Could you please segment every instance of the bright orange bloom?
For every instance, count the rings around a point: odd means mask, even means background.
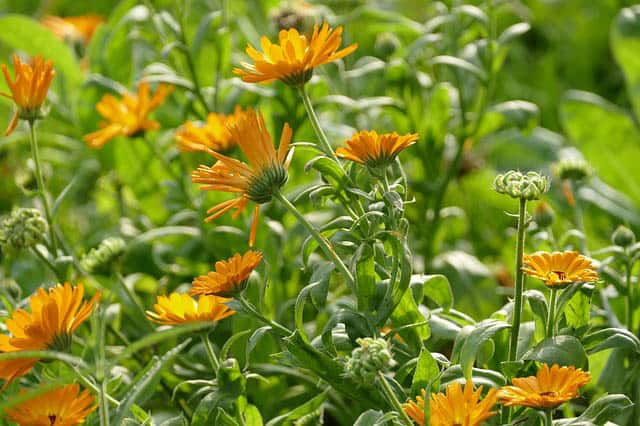
[[[227,152],[237,144],[227,127],[228,124],[234,123],[247,112],[236,106],[235,113],[227,115],[214,113],[209,113],[206,123],[201,125],[197,125],[188,120],[176,133],[176,138],[178,142],[178,148],[183,151],[198,152],[196,151],[207,152],[211,150],[218,152]]]
[[[43,26],[49,29],[59,38],[64,41],[79,41],[85,45],[89,43],[99,25],[100,25],[106,20],[102,17],[97,15],[86,15],[66,17],[49,16],[44,16],[41,22]]]
[[[482,385],[474,392],[472,382],[468,379],[463,391],[460,383],[456,382],[448,385],[444,393],[432,394],[430,404],[430,426],[477,426],[498,412],[490,410],[497,403],[497,389],[490,389],[484,399],[480,400],[482,389]],[[403,404],[404,411],[420,426],[425,426],[424,413],[424,399],[426,392],[423,388],[421,396],[417,396],[416,400]]]
[[[3,64],[1,64],[3,75],[12,94],[0,93],[1,95],[13,100],[18,109],[14,114],[5,133],[5,137],[11,134],[16,127],[20,118],[27,120],[34,120],[41,117],[41,108],[46,98],[51,82],[55,75],[52,61],[45,61],[42,56],[38,55],[31,59],[30,63],[25,63],[20,60],[19,56],[14,54],[13,58],[15,78],[12,82],[7,66]]]
[[[70,346],[72,334],[89,316],[100,297],[99,291],[89,302],[83,303],[84,288],[82,284],[73,287],[68,283],[45,290],[41,288],[30,298],[31,313],[21,309],[14,310],[12,317],[6,321],[6,326],[12,336],[0,334],[0,353],[34,350],[53,350],[64,351]],[[38,358],[31,358],[0,361],[0,377],[6,380],[5,387],[13,380],[28,373],[39,360]]]
[[[207,151],[218,160],[212,167],[202,165],[192,173],[192,182],[204,184],[200,190],[213,190],[239,194],[238,197],[221,203],[211,208],[206,213],[211,215],[204,220],[211,221],[235,208],[233,219],[237,218],[246,207],[249,200],[256,203],[249,241],[249,245],[253,246],[256,234],[259,212],[259,205],[270,201],[274,193],[279,190],[286,182],[288,177],[287,172],[293,150],[289,151],[289,146],[292,134],[291,128],[285,123],[278,148],[276,153],[271,135],[266,128],[265,122],[261,114],[252,110],[247,112],[233,122],[228,124],[228,129],[244,154],[248,159],[249,164],[237,160],[211,150]]]
[[[591,260],[581,255],[575,251],[568,251],[566,252],[555,252],[551,253],[543,252],[536,253],[532,255],[524,255],[523,260],[525,265],[522,270],[529,275],[543,280],[546,286],[551,287],[563,287],[570,284],[580,282],[593,282],[598,280],[598,274]]]
[[[38,395],[6,411],[7,419],[21,426],[71,426],[83,424],[87,416],[97,408],[93,395],[87,390],[81,391],[79,384],[70,384]]]
[[[589,373],[573,366],[561,367],[555,364],[550,368],[546,363],[538,371],[536,376],[512,379],[513,386],[505,386],[499,390],[498,397],[504,406],[524,406],[539,409],[553,409],[566,402],[577,397],[579,389],[590,381],[591,377]]]
[[[166,325],[175,325],[194,322],[215,321],[219,321],[235,313],[236,312],[227,307],[224,303],[231,299],[214,296],[201,296],[197,301],[187,294],[172,293],[168,296],[157,296],[157,304],[154,305],[155,312],[147,311],[147,317],[152,321]]]
[[[198,295],[212,295],[224,297],[232,297],[245,288],[249,276],[262,260],[262,253],[254,251],[248,251],[243,255],[237,253],[232,257],[226,260],[216,262],[215,267],[215,271],[210,272],[206,275],[195,278],[190,289],[189,294],[193,296]]]
[[[416,142],[418,138],[418,134],[407,134],[402,136],[396,133],[383,134],[379,135],[376,131],[360,131],[352,136],[350,140],[346,141],[346,147],[341,147],[336,150],[336,156],[372,167],[386,166],[393,162],[398,154],[403,150]]]
[[[151,111],[162,105],[165,99],[172,91],[174,87],[161,84],[157,87],[156,92],[150,97],[150,86],[148,82],[141,82],[138,87],[138,94],[125,93],[120,101],[111,94],[106,94],[96,106],[97,111],[108,121],[99,123],[101,130],[85,135],[84,139],[91,148],[100,148],[115,136],[134,136],[150,130],[157,130],[161,125],[148,117]]]
[[[342,41],[342,27],[338,26],[335,30],[330,28],[326,21],[320,30],[316,24],[309,41],[305,35],[301,35],[295,28],[279,31],[279,44],[272,44],[266,36],[261,37],[262,54],[249,44],[246,50],[247,54],[252,58],[255,64],[241,63],[244,69],[235,68],[234,73],[241,76],[243,81],[252,83],[261,82],[265,83],[278,80],[293,86],[300,86],[307,82],[311,77],[315,67],[338,60],[350,54],[357,49],[357,43],[338,51]]]

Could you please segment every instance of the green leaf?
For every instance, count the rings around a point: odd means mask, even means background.
[[[500,331],[509,328],[509,324],[503,321],[489,319],[480,322],[474,326],[472,330],[465,339],[460,350],[459,362],[466,378],[470,378],[473,366],[477,355],[484,344],[495,336]],[[460,344],[457,340],[455,344]]]
[[[614,348],[625,349],[634,351],[636,353],[640,354],[640,340],[631,332],[625,329],[617,328],[607,328],[602,330],[601,330],[585,335],[582,341],[586,350],[590,354],[596,353],[603,350]]]
[[[198,228],[186,226],[169,226],[163,227],[155,228],[137,236],[131,243],[145,243],[171,236],[186,236],[194,238],[201,238],[201,230]]]
[[[426,389],[428,394],[430,393],[430,389],[439,389],[439,380],[440,370],[437,361],[434,359],[429,350],[425,349],[422,349],[418,358],[415,371],[412,382],[411,391],[411,396],[420,395],[422,389]]]
[[[394,310],[391,316],[391,320],[394,327],[406,342],[417,352],[421,350],[423,346],[423,341],[428,339],[431,334],[428,324],[424,324],[413,327],[405,328],[400,328],[403,326],[415,325],[425,322],[425,318],[419,309],[413,297],[412,292],[406,291],[400,302]]]
[[[622,69],[624,74],[630,99],[635,111],[637,119],[640,119],[640,55],[637,53],[640,52],[640,4],[632,7],[622,9],[616,18],[611,31],[611,47],[615,58],[619,65]]]
[[[385,426],[389,424],[389,422],[396,418],[396,414],[393,412],[385,413],[381,411],[373,410],[368,410],[361,414],[355,422],[353,426]]]
[[[632,402],[626,395],[620,394],[612,394],[603,396],[591,403],[587,409],[578,417],[571,419],[566,419],[558,421],[554,421],[554,425],[565,426],[573,425],[574,426],[590,424],[597,425],[607,424],[608,422],[619,421],[621,420],[620,416],[628,414],[633,406]]]
[[[442,64],[451,66],[465,71],[470,73],[482,81],[486,81],[487,77],[485,71],[470,62],[460,58],[452,56],[447,55],[435,56],[437,57],[432,58],[431,62],[433,65]]]
[[[590,318],[591,298],[593,291],[593,286],[588,286],[584,285],[568,300],[563,310],[568,327],[578,328],[588,324]]]
[[[246,345],[245,354],[245,369],[248,368],[250,360],[250,356],[253,350],[261,339],[266,333],[272,329],[271,326],[264,326],[255,330],[250,337]]]
[[[572,336],[562,335],[552,338],[548,338],[539,343],[537,346],[525,353],[522,359],[527,360],[532,360],[550,365],[557,364],[561,366],[573,366],[586,370],[588,366],[588,362],[587,355],[583,346],[578,339]]]
[[[447,277],[439,274],[431,275],[424,275],[413,275],[411,280],[413,284],[418,282],[422,282],[422,289],[425,296],[430,299],[447,312],[452,308],[454,301],[453,294],[450,283]]]
[[[319,410],[326,399],[327,391],[325,391],[308,401],[292,410],[288,413],[274,418],[267,423],[266,426],[284,425],[290,426],[294,423],[292,422],[303,417],[314,413]]]
[[[543,293],[537,290],[528,290],[523,293],[526,300],[527,300],[535,318],[536,328],[535,332],[540,332],[543,337],[546,328],[546,324],[548,317],[548,308],[547,301]],[[540,336],[537,333],[536,336]]]
[[[375,270],[375,264],[373,251],[373,247],[367,243],[363,243],[357,249],[352,261],[355,265],[356,274],[357,304],[359,310],[363,312],[370,312],[374,310],[374,301],[376,294],[376,286],[377,276]]]

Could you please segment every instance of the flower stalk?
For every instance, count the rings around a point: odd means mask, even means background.
[[[509,361],[515,361],[517,356],[517,347],[521,318],[523,298],[524,276],[522,269],[524,250],[526,219],[526,205],[527,201],[524,197],[520,198],[517,231],[516,262],[515,271],[516,275],[515,286],[514,305],[512,317],[512,324],[508,358]]]
[[[555,332],[556,312],[557,301],[558,289],[556,288],[550,288],[550,300],[548,310],[547,326],[546,335],[547,338],[551,338],[555,336]]]
[[[206,331],[201,334],[202,341],[207,353],[207,355],[211,364],[215,375],[217,376],[217,372],[219,368],[220,364],[218,359],[214,351]]]
[[[245,312],[253,316],[260,321],[270,326],[279,333],[285,336],[289,336],[294,333],[284,326],[274,321],[267,318],[258,311],[256,307],[247,300],[241,293],[236,299],[241,305],[245,310]]]
[[[303,102],[306,111],[312,126],[319,140],[322,151],[337,163],[342,169],[342,166],[337,157],[325,133],[320,125],[319,120],[305,86],[303,84],[298,90]]]
[[[401,404],[398,400],[395,394],[388,383],[382,371],[378,371],[378,378],[385,396],[394,409],[399,415],[403,422],[407,426],[413,426],[413,423],[408,416],[404,410]]]

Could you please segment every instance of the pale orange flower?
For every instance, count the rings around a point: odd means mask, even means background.
[[[189,294],[193,296],[198,295],[213,295],[225,297],[232,297],[244,289],[250,275],[260,263],[263,257],[261,252],[249,251],[242,255],[237,253],[229,259],[216,262],[215,267],[215,271],[210,272],[206,275],[195,278],[190,289]]]
[[[99,26],[106,20],[102,17],[97,15],[86,15],[62,17],[48,15],[43,17],[41,23],[63,41],[80,41],[84,45],[88,44]]]
[[[582,282],[593,282],[598,280],[598,274],[591,260],[581,255],[575,251],[569,251],[565,252],[552,252],[554,253],[541,252],[530,255],[525,255],[523,258],[524,266],[521,270],[529,275],[543,280],[546,286],[551,287],[563,287],[573,283]]]
[[[247,113],[237,106],[234,113],[229,115],[214,113],[209,113],[206,122],[200,125],[187,121],[176,133],[176,138],[178,142],[178,147],[181,151],[198,152],[196,151],[207,152],[211,150],[218,152],[225,152],[230,150],[237,144],[226,126],[234,124],[242,115]]]
[[[346,141],[346,147],[339,147],[336,151],[336,156],[372,167],[381,167],[386,166],[393,162],[398,154],[403,150],[414,144],[418,138],[418,134],[412,134],[400,135],[396,133],[379,134],[375,131],[361,131],[353,135],[351,139]]]

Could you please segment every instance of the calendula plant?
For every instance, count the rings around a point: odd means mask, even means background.
[[[588,114],[617,121],[606,136],[613,140],[637,137],[637,120],[592,95],[568,95],[560,113],[570,145],[531,99],[539,72],[519,82],[518,65],[548,34],[546,5],[491,0],[411,3],[158,0],[74,3],[65,0],[33,6],[9,3],[14,13],[0,16],[3,80],[1,111],[10,123],[0,146],[0,214],[0,425],[220,425],[233,426],[318,425],[518,425],[635,424],[640,400],[638,293],[637,193],[579,144],[599,131],[592,121],[587,132],[578,126]],[[629,87],[630,104],[636,105],[637,62],[631,53],[640,39],[638,7],[622,9],[611,33],[612,45]],[[588,5],[594,13],[559,11],[566,17],[598,16],[604,6]]]

